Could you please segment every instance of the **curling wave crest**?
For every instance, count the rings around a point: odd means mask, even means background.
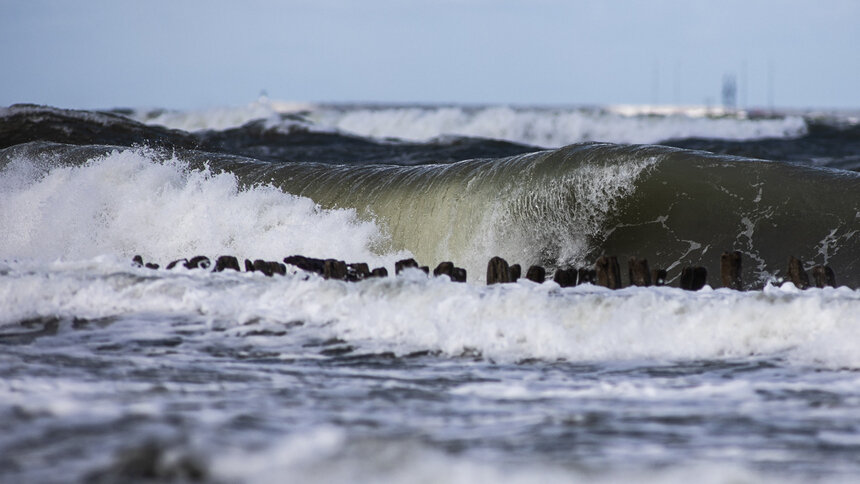
[[[324,210],[308,198],[291,195],[265,184],[242,188],[235,175],[223,172],[215,173],[203,164],[195,169],[174,156],[162,157],[146,150],[109,150],[105,155],[91,155],[98,150],[90,150],[80,164],[70,163],[71,155],[64,152],[57,161],[50,155],[34,159],[26,155],[14,156],[0,170],[0,248],[1,257],[29,258],[42,260],[87,258],[103,255],[130,257],[135,254],[163,262],[199,253],[230,254],[240,257],[278,259],[296,252],[310,256],[381,262],[372,247],[385,241],[387,236],[371,221],[360,221],[352,209]]]

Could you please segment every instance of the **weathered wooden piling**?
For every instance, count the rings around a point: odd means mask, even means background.
[[[487,284],[506,283],[510,282],[510,268],[507,262],[502,257],[495,256],[489,260],[487,268]]]
[[[241,270],[239,264],[238,260],[236,257],[228,255],[222,255],[217,258],[214,269],[215,272],[221,272],[227,269],[235,270],[237,272]]]
[[[326,259],[324,262],[324,270],[323,277],[327,279],[347,280],[347,266],[344,261],[333,259]]]
[[[620,289],[623,285],[621,280],[620,269],[616,256],[601,256],[595,264],[595,267],[598,285],[600,285],[612,289]]]
[[[596,270],[587,268],[579,268],[577,271],[577,285],[587,284],[585,283],[595,284],[597,279],[597,275]]]
[[[537,265],[531,265],[527,271],[526,275],[526,279],[530,280],[537,283],[541,283],[545,282],[546,275],[546,271],[544,267]]]
[[[253,267],[254,271],[261,272],[265,275],[270,277],[275,273],[269,262],[261,259],[258,259],[253,262]]]
[[[786,281],[791,282],[799,289],[805,289],[810,286],[808,274],[806,272],[803,268],[802,261],[792,256],[789,257],[787,276],[786,277]]]
[[[369,267],[367,263],[350,263],[346,264],[347,272],[347,280],[353,282],[364,280],[370,276],[370,271]]]
[[[698,266],[694,267],[687,266],[682,269],[679,285],[681,289],[696,291],[704,287],[707,283],[707,272],[706,268]]]
[[[515,282],[521,277],[522,273],[521,264],[514,264],[509,267],[509,278],[510,282]]]
[[[738,290],[742,290],[742,281],[741,277],[742,269],[742,254],[738,251],[731,252],[724,252],[721,256],[721,280],[723,287]]]
[[[186,268],[191,269],[199,268],[202,269],[207,269],[210,267],[211,263],[209,258],[205,256],[195,256],[188,261],[185,265]]]
[[[652,269],[651,274],[652,282],[654,286],[665,286],[667,279],[667,271],[664,269]]]
[[[652,279],[648,264],[647,259],[641,259],[634,257],[630,257],[628,260],[628,276],[630,281],[630,285],[637,286],[652,286]]]
[[[148,269],[159,269],[159,264],[153,263],[148,263],[150,262],[144,263],[141,255],[136,255],[132,258],[132,262],[135,267],[144,267]]]
[[[833,270],[827,265],[815,265],[812,270],[813,277],[816,287],[821,288],[828,287],[836,287],[835,275]]]
[[[553,281],[557,283],[561,287],[571,287],[577,285],[577,270],[572,268],[563,269],[559,268],[555,272],[553,276]]]
[[[453,263],[454,262],[446,261],[440,263],[433,271],[433,275],[437,277],[442,275],[446,275],[454,282],[465,282],[466,274],[465,269],[456,267]]]
[[[185,267],[188,261],[185,257],[181,259],[175,260],[170,262],[165,268],[169,270],[172,269],[178,265],[181,264]]]
[[[433,275],[437,277],[442,275],[446,275],[450,278],[452,282],[466,282],[466,270],[455,266],[453,262],[447,261],[445,262],[441,262],[433,271]]]
[[[433,275],[437,277],[442,275],[446,275],[452,277],[454,266],[453,262],[445,261],[438,264],[436,268],[433,271]]]
[[[293,255],[283,259],[283,262],[287,264],[292,265],[300,269],[308,272],[312,272],[323,275],[325,270],[325,261],[322,259],[311,258],[298,255]]]
[[[282,276],[286,275],[286,266],[283,264],[279,262],[275,261],[269,261],[270,268],[272,269],[273,274],[283,275]]]
[[[412,258],[408,258],[410,259],[405,259],[395,262],[395,274],[400,274],[404,269],[409,268],[418,268],[419,266],[417,261]]]
[[[465,268],[458,267],[454,267],[452,272],[451,279],[454,282],[460,282],[465,283],[467,280],[467,272]]]

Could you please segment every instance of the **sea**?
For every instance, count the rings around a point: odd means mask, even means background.
[[[139,482],[280,483],[662,483],[859,482],[860,463],[860,112],[843,110],[742,110],[691,106],[547,106],[300,103],[261,98],[246,105],[203,109],[125,108],[86,110],[19,104],[0,108],[0,483]],[[345,282],[285,263],[285,275],[245,270],[244,260],[281,261],[295,255],[386,268],[388,275]],[[593,283],[562,287],[552,275],[565,268],[591,268],[600,256],[617,256],[626,288],[612,289]],[[488,261],[495,255],[521,267],[544,266],[547,280],[487,284]],[[629,286],[626,277],[631,256],[667,272],[664,286]],[[788,272],[791,256],[812,276],[814,266],[830,266],[836,287],[797,283]],[[741,289],[722,287],[721,254],[736,251],[742,255]],[[172,260],[236,256],[241,270],[173,266]],[[680,289],[682,269],[704,266],[708,283],[699,290]],[[446,260],[467,271],[466,284],[432,271]],[[410,258],[427,267],[395,272],[395,262]]]

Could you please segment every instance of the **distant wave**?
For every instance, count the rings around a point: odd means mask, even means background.
[[[126,114],[137,121],[186,131],[221,130],[238,127],[254,120],[265,120],[271,125],[277,124],[280,115],[300,113],[320,127],[325,127],[352,134],[380,139],[393,138],[409,141],[425,142],[446,136],[480,137],[549,148],[585,141],[599,141],[621,143],[655,143],[663,140],[702,137],[737,140],[798,137],[806,134],[807,126],[802,116],[792,115],[753,119],[735,115],[720,109],[688,108],[633,110],[629,107],[603,109],[574,107],[566,108],[537,108],[498,106],[476,107],[452,106],[397,106],[317,105],[263,100],[243,106],[182,111],[154,110],[130,110]]]
[[[797,137],[806,134],[806,124],[801,116],[788,116],[771,119],[747,119],[728,116],[720,117],[693,116],[682,112],[668,116],[638,115],[625,115],[599,109],[565,108],[517,108],[500,106],[481,108],[447,107],[428,107],[325,109],[312,112],[310,116],[321,124],[335,127],[343,131],[380,138],[391,137],[415,141],[426,141],[444,135],[453,135],[488,138],[552,148],[585,141],[596,141],[620,143],[656,143],[663,140],[706,136],[710,138],[742,140]]]

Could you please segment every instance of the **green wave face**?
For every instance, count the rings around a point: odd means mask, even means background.
[[[354,208],[362,219],[375,221],[387,234],[373,251],[384,254],[407,249],[426,266],[449,260],[468,269],[470,281],[483,280],[488,258],[497,255],[524,266],[541,263],[549,268],[590,265],[602,254],[618,255],[622,261],[629,256],[647,257],[652,268],[667,268],[671,279],[677,277],[683,265],[704,265],[710,273],[709,283],[719,287],[719,261],[722,251],[739,250],[744,254],[744,280],[752,287],[784,273],[790,255],[806,260],[807,270],[814,264],[829,264],[835,270],[838,283],[860,286],[860,174],[662,147],[587,143],[507,158],[467,160],[455,163],[412,166],[374,165],[355,166],[307,163],[273,163],[225,155],[188,151],[176,154],[193,168],[203,166],[234,173],[245,185],[270,184],[292,194],[309,197],[324,208]],[[107,148],[36,143],[5,150],[5,158],[38,153],[42,164],[81,163]]]
[[[569,265],[589,265],[601,254],[647,257],[653,267],[668,268],[673,279],[686,264],[707,266],[712,286],[718,284],[720,253],[731,249],[745,253],[744,280],[755,285],[783,273],[790,254],[807,261],[808,269],[815,263],[831,264],[843,283],[857,284],[860,261],[857,241],[860,228],[860,177],[856,173],[716,155],[654,146],[579,144],[555,150],[501,159],[470,160],[452,164],[411,167],[373,166],[354,167],[299,164],[272,166],[233,164],[229,167],[250,182],[271,182],[292,193],[310,197],[325,207],[352,207],[388,228],[392,245],[378,250],[407,249],[426,265],[449,259],[465,266],[474,275],[483,276],[486,261],[495,254],[522,265],[543,264],[552,268]]]

